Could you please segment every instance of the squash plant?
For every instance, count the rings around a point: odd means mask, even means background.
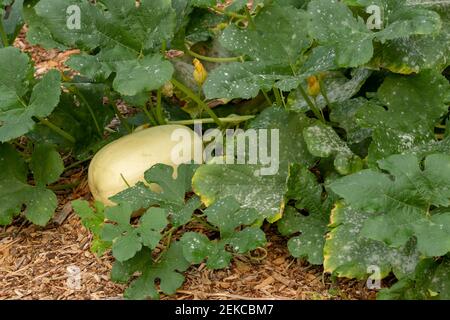
[[[53,71],[36,80],[29,57],[13,48],[0,48],[0,162],[5,170],[0,177],[0,223],[9,224],[13,217],[23,212],[30,221],[44,226],[56,206],[56,197],[45,187],[55,182],[63,170],[58,151],[71,154],[78,160],[89,159],[105,144],[130,133],[140,125],[156,127],[168,124],[194,125],[194,119],[208,128],[235,128],[279,130],[279,172],[272,176],[254,176],[257,165],[186,164],[178,167],[176,179],[172,167],[160,162],[142,173],[145,179],[109,199],[117,205],[108,207],[96,202],[92,209],[86,201],[77,200],[72,205],[95,237],[92,249],[100,255],[110,248],[116,260],[112,272],[112,280],[130,284],[124,295],[131,299],[157,298],[160,292],[172,295],[184,282],[183,272],[193,264],[205,263],[210,269],[227,268],[235,255],[250,254],[266,245],[262,224],[276,223],[292,255],[318,265],[323,264],[325,271],[339,277],[366,279],[375,265],[383,278],[393,274],[399,282],[380,292],[379,299],[448,299],[450,295],[450,149],[449,126],[450,6],[441,2],[396,0],[257,0],[250,7],[238,0],[225,7],[212,0],[101,0],[31,0],[22,13],[28,26],[27,40],[47,48],[79,49],[66,63],[79,74],[73,77]],[[136,109],[137,114],[124,119],[116,105],[119,100]],[[378,28],[368,27],[373,13],[366,8],[374,5],[379,9]],[[115,114],[121,123],[116,129],[107,128]],[[26,135],[27,148],[16,140]],[[33,183],[29,184],[28,167],[33,173]],[[80,19],[68,28],[68,19]],[[200,223],[207,232],[198,232]]]

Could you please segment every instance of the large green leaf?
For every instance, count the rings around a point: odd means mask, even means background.
[[[184,283],[184,277],[180,272],[186,271],[190,264],[183,255],[181,242],[174,242],[161,258],[160,262],[149,263],[144,260],[143,266],[141,271],[143,271],[142,275],[131,283],[130,287],[126,290],[124,295],[126,298],[135,300],[140,299],[145,299],[149,298],[156,299],[160,296],[155,281],[160,280],[160,288],[163,293],[168,294],[174,294],[178,288]],[[129,269],[127,273],[131,273]]]
[[[412,155],[395,155],[379,162],[379,168],[389,173],[388,174],[373,170],[364,170],[358,173],[338,180],[331,184],[331,189],[344,198],[346,202],[356,210],[363,210],[374,215],[364,223],[362,234],[374,240],[382,241],[391,246],[398,247],[405,245],[414,236],[417,240],[417,248],[424,255],[429,257],[445,255],[450,249],[450,213],[446,208],[450,206],[450,156],[446,155],[435,154],[427,157],[424,162],[424,167],[422,171],[418,158]],[[442,207],[440,211],[433,212],[433,207]]]
[[[40,167],[35,162],[34,166],[37,180],[37,186],[27,185],[28,172],[28,168],[25,162],[17,151],[10,144],[0,144],[0,166],[2,169],[0,173],[0,225],[6,225],[11,223],[13,218],[22,212],[22,206],[25,206],[24,214],[32,223],[43,226],[48,222],[54,213],[57,206],[57,199],[55,194],[46,188],[46,182],[53,182],[62,171],[58,159],[55,160],[55,151],[48,148],[49,154],[42,154],[43,150],[37,150],[37,154],[33,156],[33,161],[39,160],[43,162],[44,168]]]
[[[331,229],[326,241],[324,249],[324,265],[325,271],[335,274],[341,277],[364,279],[373,271],[373,267],[379,268],[380,276],[384,279],[392,270],[399,277],[403,277],[414,272],[416,266],[419,261],[419,254],[414,248],[413,243],[409,243],[403,248],[398,249],[389,247],[385,243],[367,238],[362,234],[362,229],[365,223],[374,214],[355,209],[342,203],[338,203],[332,212],[330,225]]]
[[[167,61],[163,60],[160,54],[156,53],[164,41],[171,39],[176,28],[175,14],[170,1],[160,0],[144,0],[137,6],[133,0],[112,0],[102,4],[93,4],[86,0],[71,1],[67,0],[42,0],[28,13],[30,29],[28,39],[33,43],[41,44],[47,47],[57,46],[61,48],[73,47],[84,48],[88,51],[97,49],[98,53],[94,55],[84,55],[74,56],[68,61],[68,65],[88,76],[93,78],[97,77],[106,78],[112,73],[116,73],[113,85],[116,90],[124,95],[134,95],[140,92],[158,89],[171,78],[173,71],[172,65]],[[82,14],[80,29],[67,27],[67,7],[77,5]]]
[[[389,76],[380,87],[377,96],[379,102],[368,104],[359,109],[357,118],[361,125],[374,130],[373,141],[369,151],[369,162],[374,166],[376,161],[389,155],[404,152],[414,147],[434,140],[434,128],[440,119],[448,110],[445,101],[446,96],[450,89],[449,81],[445,77],[430,71],[409,77],[396,75]]]
[[[0,141],[5,142],[23,135],[29,132],[35,125],[34,117],[46,117],[51,113],[58,103],[60,95],[60,74],[55,70],[50,70],[33,88],[32,81],[33,68],[26,54],[21,53],[19,49],[9,47],[0,49],[0,92],[2,93],[0,97]],[[31,97],[27,96],[31,90]]]

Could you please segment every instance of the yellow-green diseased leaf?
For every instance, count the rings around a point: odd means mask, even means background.
[[[35,149],[32,156],[31,163],[31,169],[33,173],[36,183],[43,186],[53,183],[57,181],[64,170],[64,163],[60,155],[53,146],[45,144],[38,144]]]
[[[141,218],[139,227],[137,228],[137,232],[141,239],[142,244],[150,248],[154,250],[159,243],[162,237],[161,232],[167,227],[168,223],[167,217],[168,213],[165,209],[157,208],[150,208]]]
[[[334,0],[312,0],[308,6],[308,12],[310,16],[309,29],[310,36],[318,41],[319,45],[334,48],[336,55],[336,62],[339,67],[356,67],[369,62],[373,54],[373,43],[374,33],[370,32],[367,27],[362,18],[355,18],[352,12],[344,3]]]
[[[155,283],[158,279],[160,282],[160,288],[163,293],[170,295],[175,293],[178,288],[182,285],[185,279],[183,275],[180,272],[186,271],[190,264],[184,257],[181,242],[173,242],[167,252],[162,257],[160,261],[152,264],[146,264],[146,268],[143,270],[143,274],[137,279],[131,283],[130,287],[125,291],[124,298],[135,300],[141,300],[149,298],[154,299],[159,299],[159,294]]]
[[[37,225],[45,226],[53,215],[57,205],[57,198],[55,194],[43,186],[32,186],[27,184],[28,170],[26,164],[17,151],[10,144],[0,144],[0,173],[0,225],[6,225],[10,224],[15,216],[19,215],[22,211],[22,207],[25,206],[24,213],[28,220]]]
[[[264,8],[259,13],[254,19],[254,28],[251,24],[245,29],[241,29],[233,24],[226,28],[220,38],[221,44],[227,49],[232,52],[250,57],[253,61],[267,63],[294,66],[302,53],[308,49],[312,43],[307,33],[307,25],[308,17],[305,11],[288,6],[271,5]]]
[[[205,210],[204,213],[207,217],[208,222],[219,228],[222,238],[229,237],[235,232],[237,227],[244,225],[251,225],[257,221],[264,218],[258,213],[258,211],[252,208],[242,209],[239,203],[231,196],[219,200]]]
[[[424,162],[424,169],[422,170],[418,158],[413,155],[395,155],[379,162],[379,168],[390,174],[388,174],[373,170],[363,170],[358,173],[338,180],[331,184],[331,189],[336,193],[344,198],[347,203],[355,209],[375,214],[365,222],[363,229],[364,236],[383,242],[395,247],[403,246],[414,236],[417,240],[417,248],[425,256],[438,256],[445,255],[450,249],[450,232],[448,228],[450,224],[450,213],[446,212],[445,208],[450,206],[450,155],[435,154],[427,157]],[[441,212],[434,214],[430,211],[432,207],[442,208]]]
[[[75,212],[80,218],[83,225],[85,227],[93,234],[93,240],[91,246],[91,251],[99,256],[103,255],[104,252],[110,248],[111,248],[112,244],[110,241],[102,241],[101,238],[102,229],[104,224],[105,219],[104,212],[104,205],[100,202],[95,202],[95,209],[91,208],[88,201],[82,200],[74,200],[71,204]]]
[[[336,158],[334,162],[336,170],[341,174],[345,175],[360,171],[363,167],[363,162],[358,156],[354,154],[344,141],[342,141],[333,128],[321,122],[317,122],[316,124],[305,129],[304,130],[304,138],[309,150],[311,154],[318,157],[327,158],[332,156]]]
[[[324,267],[326,272],[332,273],[340,277],[364,279],[373,272],[373,267],[379,268],[381,278],[386,277],[392,271],[400,278],[413,273],[420,257],[412,242],[407,244],[404,248],[391,248],[382,242],[366,238],[362,234],[362,229],[364,224],[373,214],[351,208],[343,203],[337,203],[332,212],[330,225],[331,231],[326,240],[324,248]]]
[[[203,203],[208,206],[221,199],[231,196],[235,198],[243,208],[255,208],[264,218],[268,218],[273,222],[279,219],[284,209],[284,196],[290,163],[297,163],[307,166],[313,165],[315,159],[307,150],[303,137],[303,129],[312,122],[303,115],[287,111],[279,107],[271,107],[263,111],[247,128],[251,129],[278,130],[279,138],[279,160],[275,154],[274,162],[278,162],[279,166],[278,171],[271,175],[254,175],[262,169],[269,165],[216,165],[212,164],[202,166],[198,169],[193,178],[193,189],[200,197]]]
[[[60,75],[58,71],[54,70],[49,71],[34,87],[31,87],[30,82],[33,72],[33,68],[27,55],[23,53],[18,49],[9,47],[0,49],[0,92],[2,92],[0,99],[0,142],[5,142],[23,135],[27,133],[34,127],[35,123],[32,117],[47,117],[58,104],[60,96]],[[29,90],[32,90],[31,97],[27,100],[26,95]]]
[[[286,189],[286,181],[287,177],[278,175],[270,176],[255,176],[253,173],[261,167],[253,165],[217,165],[212,164],[202,166],[197,170],[193,178],[193,189],[207,207],[219,200],[230,196],[235,198],[243,208],[252,208],[257,210],[263,217],[268,218],[274,217],[283,212],[284,208],[284,201],[283,197]]]
[[[359,68],[352,71],[351,75],[351,79],[349,79],[341,73],[329,73],[323,80],[324,91],[325,91],[328,99],[332,105],[330,108],[336,103],[342,103],[347,101],[358,93],[366,81],[373,72],[364,68]],[[305,112],[310,109],[307,103],[301,94],[299,90],[294,90],[289,94],[288,101],[288,105],[289,109],[299,112]],[[321,110],[327,106],[327,102],[323,95],[319,95],[316,100],[316,104]],[[307,84],[305,80],[300,83],[307,92]]]
[[[386,78],[377,93],[378,103],[370,103],[359,109],[357,113],[357,120],[360,125],[374,130],[372,143],[369,150],[369,164],[375,166],[377,160],[382,159],[391,154],[404,153],[411,149],[434,140],[434,128],[439,119],[449,110],[445,103],[446,96],[450,89],[450,85],[447,79],[438,73],[431,71],[427,71],[410,77],[393,75]]]
[[[450,263],[448,258],[444,258],[439,260],[431,259],[425,259],[420,262],[416,268],[415,273],[409,277],[402,279],[389,288],[382,289],[377,295],[377,299],[382,300],[439,300],[446,300],[450,299]]]

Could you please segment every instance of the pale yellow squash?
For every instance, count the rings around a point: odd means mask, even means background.
[[[128,183],[131,187],[140,181],[145,182],[144,177],[144,173],[155,164],[162,163],[176,168],[178,164],[174,163],[172,155],[174,148],[180,148],[180,143],[190,143],[190,146],[184,146],[189,150],[191,147],[191,152],[183,154],[183,162],[188,162],[194,159],[194,144],[199,143],[200,137],[187,127],[178,125],[165,125],[137,131],[129,135],[123,137],[109,144],[100,150],[95,156],[91,162],[89,169],[88,180],[90,190],[95,200],[102,202],[107,206],[115,205],[109,198],[128,188]],[[179,129],[184,130],[185,136],[191,138],[182,140],[186,142],[173,140],[173,133]],[[155,186],[151,187],[156,190]]]

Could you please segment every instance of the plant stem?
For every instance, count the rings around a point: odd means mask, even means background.
[[[219,13],[226,15],[233,18],[242,19],[247,19],[247,16],[232,12],[229,12],[223,9],[215,7],[212,7],[211,9],[216,12]]]
[[[78,180],[72,183],[59,185],[52,186],[48,186],[48,190],[49,189],[53,191],[61,191],[74,188],[78,186],[81,182],[81,180]]]
[[[159,125],[158,124],[154,117],[150,112],[148,109],[147,104],[145,104],[143,110],[146,115],[148,118],[151,124],[151,125],[155,126]],[[151,97],[150,98],[151,100]]]
[[[37,117],[40,123],[46,126],[53,131],[73,144],[77,141],[76,140],[73,136],[57,126],[48,120],[44,118]]]
[[[223,125],[221,121],[217,116],[202,99],[183,84],[173,78],[171,81],[173,85],[183,92],[185,94],[205,110],[219,127],[223,127]]]
[[[329,108],[331,108],[331,101],[330,101],[324,84],[322,78],[321,80],[319,76],[319,81],[320,91],[326,102]]]
[[[233,57],[209,57],[201,55],[192,51],[188,48],[186,48],[188,54],[195,58],[197,58],[204,61],[216,63],[236,62],[243,61],[244,57],[243,56]]]
[[[2,21],[2,17],[0,17],[0,36],[4,47],[8,47],[9,45],[9,41]]]
[[[88,158],[83,160],[77,161],[73,163],[66,167],[65,166],[64,172],[65,172],[82,164],[91,160],[93,158],[92,156]]]
[[[132,131],[131,127],[129,125],[126,121],[126,120],[121,113],[116,104],[110,95],[108,95],[109,102],[120,121],[125,127],[130,134]]]
[[[168,124],[191,125],[195,124],[197,122],[205,124],[215,123],[215,120],[211,118],[205,118],[203,119],[197,119],[185,120],[173,121],[169,121]],[[223,124],[228,123],[238,123],[247,121],[255,118],[255,116],[234,116],[236,117],[220,118],[219,119]]]
[[[248,20],[249,25],[251,29],[255,30],[256,28],[256,26],[254,22],[250,12],[246,4],[244,7],[244,8],[247,20]]]
[[[282,104],[282,99],[280,93],[277,88],[273,87],[273,93],[274,93],[277,105],[281,107],[283,103]]]
[[[162,106],[162,92],[161,88],[157,90],[157,99],[156,114],[157,122],[160,124],[158,125],[162,125],[166,124],[166,121],[164,117]]]
[[[301,84],[298,88],[301,94],[307,103],[310,108],[318,119],[324,123],[326,122],[323,115],[316,106],[311,100],[303,88]]]
[[[273,103],[265,90],[262,90],[262,92],[265,98],[271,107],[273,104]]]
[[[87,107],[92,119],[93,119],[97,132],[100,138],[103,138],[103,133],[98,122],[93,110],[91,106],[82,93],[75,87],[73,87],[68,90],[70,90],[80,98],[83,104]]]

